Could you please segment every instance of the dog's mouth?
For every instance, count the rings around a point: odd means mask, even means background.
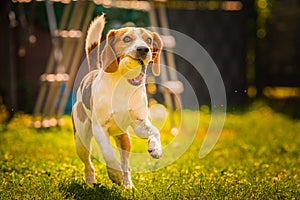
[[[145,74],[145,65],[143,61],[139,59],[138,60],[142,67],[141,71],[138,76],[135,76],[137,77],[131,79],[127,79],[128,82],[132,85],[137,86],[141,85],[144,82],[145,78],[144,80]]]

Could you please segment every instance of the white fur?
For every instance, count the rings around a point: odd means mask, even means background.
[[[105,24],[105,20],[104,15],[103,15],[96,17],[92,22],[89,27],[86,38],[85,50],[87,58],[88,63],[90,67],[92,67],[90,62],[89,55],[91,49],[89,49],[93,44],[97,44],[97,60],[99,60],[99,55],[101,39],[102,34]],[[100,68],[99,64],[97,64],[96,68]],[[92,69],[94,68],[90,68]]]

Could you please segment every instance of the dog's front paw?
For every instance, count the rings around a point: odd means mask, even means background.
[[[132,182],[129,170],[128,171],[126,170],[124,171],[123,172],[124,179],[123,181],[123,185],[126,190],[132,189],[134,186]]]
[[[112,181],[113,182],[119,185],[120,187],[122,184],[123,180],[123,176],[122,171],[118,170],[113,168],[107,167],[107,170],[109,177]]]
[[[153,150],[148,149],[148,151],[153,158],[158,159],[162,156],[162,149],[160,148],[156,149],[151,149]]]
[[[129,190],[133,188],[134,186],[131,180],[132,179],[128,180],[124,180],[124,188],[127,190]]]
[[[151,137],[150,139],[149,137],[148,144],[148,151],[151,156],[156,159],[160,158],[162,155],[162,148],[160,142],[157,138],[153,137]]]

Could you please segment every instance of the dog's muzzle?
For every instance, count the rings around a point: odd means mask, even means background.
[[[145,80],[145,73],[146,69],[145,65],[142,60],[139,60],[140,63],[142,67],[140,74],[136,77],[132,79],[127,79],[127,80],[131,85],[138,86],[142,84],[144,84]]]
[[[146,59],[150,50],[148,47],[144,46],[140,46],[136,48],[136,58],[144,60]]]

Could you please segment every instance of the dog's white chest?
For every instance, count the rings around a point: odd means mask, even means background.
[[[136,110],[142,107],[147,107],[147,103],[146,92],[143,87],[138,87],[130,86],[125,80],[118,80],[117,84],[112,87],[105,87],[105,84],[101,84],[102,80],[105,80],[106,84],[109,83],[117,83],[115,82],[109,81],[102,78],[99,86],[95,92],[94,101],[94,109],[98,123],[105,129],[109,130],[112,135],[120,134],[124,133],[134,120],[132,114],[131,116],[132,111]]]

